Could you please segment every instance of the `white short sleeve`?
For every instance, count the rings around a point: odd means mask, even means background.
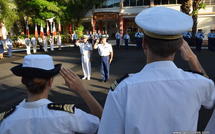
[[[109,45],[109,50],[112,54],[113,50],[112,45],[110,43]]]
[[[214,104],[215,100],[215,87],[213,81],[209,80],[203,82],[207,83],[205,82],[209,83],[207,85],[207,87],[202,87],[204,88],[200,89],[199,96],[201,96],[201,104],[207,108],[212,108]]]
[[[68,117],[69,121],[68,126],[71,131],[74,131],[80,133],[92,134],[96,133],[97,129],[98,131],[99,123],[99,118],[93,115],[87,113],[81,110],[76,108],[74,114],[71,114],[71,117]]]
[[[98,134],[124,134],[125,132],[124,123],[125,125],[125,106],[126,102],[125,97],[126,96],[123,88],[126,88],[125,84],[120,84],[115,90],[114,92],[110,91],[107,97],[101,121],[99,128]],[[120,91],[117,91],[118,90]]]

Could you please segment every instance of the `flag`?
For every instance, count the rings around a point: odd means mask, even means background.
[[[30,30],[29,32],[28,20],[26,23],[26,34],[29,38],[30,36]]]
[[[37,24],[35,24],[35,37],[38,38],[38,33]]]
[[[69,33],[72,34],[72,24],[69,24]]]
[[[59,34],[62,30],[61,29],[61,24],[59,20],[58,28]]]
[[[57,34],[56,31],[55,23],[53,21],[53,35],[55,36]]]
[[[47,21],[47,27],[46,32],[48,37],[50,34],[49,25]]]
[[[41,23],[40,30],[40,37],[43,37],[44,35],[44,31]]]

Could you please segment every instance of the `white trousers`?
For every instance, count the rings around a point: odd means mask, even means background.
[[[37,51],[37,44],[33,44],[32,47],[33,45],[33,53],[36,53]]]
[[[54,51],[54,44],[50,44],[50,47],[51,51]]]
[[[48,48],[47,47],[47,43],[44,43],[44,44],[43,48],[46,53]]]
[[[91,76],[91,67],[90,56],[82,56],[81,61],[82,59],[82,68],[84,75],[84,77],[90,78]]]
[[[29,45],[30,46],[26,46],[26,49],[27,55],[31,54],[31,46]]]

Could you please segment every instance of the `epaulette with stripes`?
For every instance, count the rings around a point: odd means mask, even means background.
[[[15,111],[16,107],[11,108],[10,110],[0,113],[0,121],[1,121],[10,115]]]
[[[67,112],[71,113],[75,113],[74,112],[75,105],[74,104],[70,104],[58,103],[51,103],[47,105],[48,109],[53,110],[58,110]]]
[[[111,91],[114,91],[116,87],[117,87],[119,83],[128,77],[130,76],[127,74],[121,78],[114,81],[110,88]]]

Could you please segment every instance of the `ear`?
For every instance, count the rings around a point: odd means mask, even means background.
[[[148,43],[147,42],[143,37],[143,42],[142,40],[143,44],[142,42],[142,48],[145,50],[149,49],[148,48]]]
[[[47,86],[51,88],[53,83],[53,77],[49,79],[48,84]]]

